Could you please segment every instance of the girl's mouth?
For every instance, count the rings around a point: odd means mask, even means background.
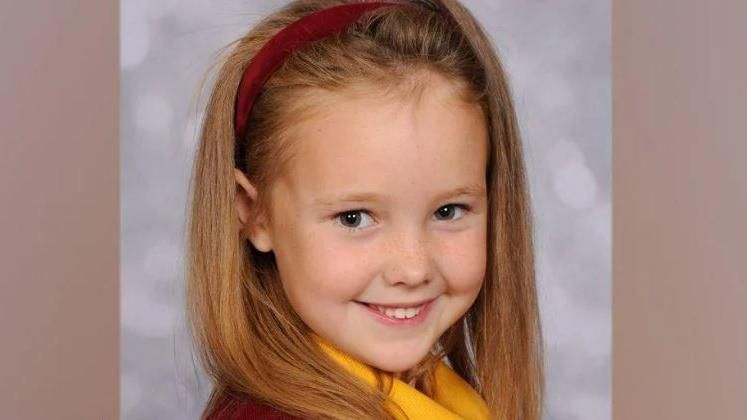
[[[409,305],[401,307],[383,306],[356,301],[355,302],[371,314],[378,320],[383,322],[388,325],[409,326],[419,325],[425,320],[432,306],[436,299],[435,298],[419,304],[415,306]]]

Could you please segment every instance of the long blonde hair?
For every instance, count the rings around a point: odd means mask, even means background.
[[[519,131],[506,76],[491,42],[471,13],[455,0],[402,2],[408,7],[384,7],[368,13],[343,32],[293,53],[267,83],[253,108],[241,149],[234,139],[233,114],[235,96],[243,69],[269,38],[290,23],[309,13],[351,1],[333,0],[297,0],[262,20],[233,46],[219,68],[204,116],[190,187],[192,198],[187,231],[186,299],[193,338],[202,363],[215,385],[202,417],[206,418],[218,405],[233,398],[250,397],[298,417],[320,419],[394,419],[384,405],[387,391],[382,378],[377,389],[370,388],[329,359],[310,337],[310,331],[288,303],[279,280],[273,254],[258,252],[242,234],[236,210],[235,163],[257,187],[260,207],[266,212],[269,186],[290,160],[287,129],[310,109],[313,89],[336,90],[365,80],[392,90],[423,70],[439,73],[464,86],[465,98],[480,104],[485,115],[490,136],[489,157],[486,172],[489,206],[486,274],[482,289],[471,309],[442,335],[435,352],[400,377],[431,396],[433,365],[445,357],[454,370],[482,395],[495,419],[540,420],[544,382],[541,334],[535,286],[530,207]]]

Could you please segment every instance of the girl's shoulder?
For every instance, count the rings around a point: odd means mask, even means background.
[[[289,415],[273,407],[264,404],[258,401],[246,398],[248,399],[232,399],[224,401],[212,414],[208,416],[206,420],[303,420],[303,419]]]

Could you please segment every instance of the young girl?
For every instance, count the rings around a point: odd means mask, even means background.
[[[505,75],[491,43],[473,16],[455,0],[372,2],[333,0],[297,0],[266,18],[237,42],[220,69],[205,115],[193,173],[187,280],[188,304],[196,345],[215,386],[202,417],[206,419],[507,419],[538,420],[541,416],[543,373],[526,178],[516,119]]]

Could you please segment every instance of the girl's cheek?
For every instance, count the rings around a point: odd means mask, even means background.
[[[365,282],[373,276],[370,269],[370,255],[367,256],[365,246],[333,238],[328,237],[321,239],[313,240],[309,247],[309,251],[306,255],[307,272],[310,278],[313,287],[317,287],[321,289],[337,291],[341,294],[358,293]]]
[[[457,293],[469,293],[481,287],[485,275],[487,258],[486,243],[484,233],[476,232],[466,232],[447,241],[443,241],[440,248],[440,267],[451,291]]]

